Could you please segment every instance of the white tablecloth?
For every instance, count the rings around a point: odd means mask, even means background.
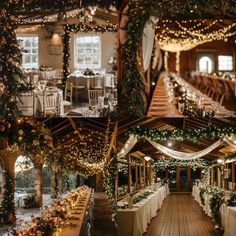
[[[157,210],[161,208],[162,205],[164,200],[169,192],[168,186],[163,186],[149,196],[147,198],[136,204],[134,206],[132,209],[119,209],[118,212],[118,236],[142,236],[143,233],[147,231],[148,224],[149,224],[152,218],[156,216],[157,212]]]
[[[19,101],[19,103],[18,107],[22,112],[24,116],[37,116],[37,114],[42,114],[44,109],[43,106],[43,100],[44,92],[42,91],[35,90],[33,93],[29,94],[22,94],[22,96],[20,98],[23,103],[22,105]],[[63,92],[62,90],[55,87],[50,87],[46,93],[50,94],[54,94],[55,96],[59,96],[59,116],[64,116],[64,112],[63,99]]]
[[[26,193],[16,193],[14,194],[14,198],[15,206],[18,207],[24,207],[24,199],[26,198],[28,194]]]
[[[236,232],[236,207],[227,207],[226,205],[222,205],[221,210],[221,219],[222,225],[224,229],[224,236],[235,236]]]

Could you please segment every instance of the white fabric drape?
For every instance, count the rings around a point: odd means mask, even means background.
[[[157,18],[152,16],[150,19],[150,20],[146,25],[143,32],[142,42],[143,58],[143,64],[144,70],[145,72],[148,68],[150,64],[151,57],[153,49],[155,34],[155,25],[157,24],[158,20]]]
[[[182,160],[193,160],[204,156],[219,146],[222,142],[223,141],[219,140],[214,143],[210,146],[200,151],[191,153],[187,153],[173,150],[159,144],[150,140],[149,138],[146,138],[155,148],[159,150],[163,153],[175,159]]]
[[[125,156],[130,152],[137,142],[138,140],[136,136],[130,136],[128,140],[126,142],[123,148],[122,149],[117,155],[118,158],[121,158]]]
[[[231,136],[229,137],[225,137],[224,140],[229,146],[235,149],[236,149],[236,135],[235,134],[231,134]]]
[[[120,36],[120,43],[123,44],[125,43],[127,39],[126,36],[126,30],[125,30],[128,19],[127,13],[128,11],[128,4],[124,9],[122,13],[122,17],[120,23],[120,28],[119,32]]]

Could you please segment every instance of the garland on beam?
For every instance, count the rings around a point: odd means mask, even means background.
[[[168,140],[185,141],[189,141],[196,142],[200,139],[210,139],[212,140],[218,138],[218,139],[222,138],[226,136],[230,136],[233,132],[234,135],[236,132],[236,126],[224,127],[218,127],[214,126],[198,129],[190,129],[176,130],[178,129],[172,130],[167,130],[153,129],[145,127],[141,127],[137,126],[138,127],[131,128],[128,132],[129,135],[134,135],[138,137],[140,139],[145,139],[146,137],[153,141],[158,142]]]
[[[84,32],[94,32],[98,33],[111,32],[116,32],[117,30],[117,25],[111,24],[94,26],[81,24],[77,25],[73,24],[74,25],[67,24],[65,25],[64,26],[64,31],[65,31],[63,39],[63,89],[65,86],[65,84],[68,77],[70,73],[69,63],[70,59],[70,47],[71,37],[71,33]]]
[[[230,161],[236,159],[236,152],[232,152],[234,153],[230,153],[226,155],[225,154],[224,160],[225,158],[225,162],[226,160]]]

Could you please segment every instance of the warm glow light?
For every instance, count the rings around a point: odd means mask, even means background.
[[[223,161],[222,159],[217,159],[217,161],[220,165]]]
[[[145,161],[150,161],[151,159],[151,157],[147,156],[144,157]]]
[[[169,141],[167,144],[169,148],[170,147],[172,146],[172,142]]]

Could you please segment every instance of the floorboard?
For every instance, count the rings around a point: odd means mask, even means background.
[[[196,201],[195,201],[190,193],[171,193],[166,199],[162,207],[158,212],[156,217],[153,218],[148,228],[148,231],[143,236],[221,236],[222,234],[214,228],[214,226],[210,217],[206,216]]]

